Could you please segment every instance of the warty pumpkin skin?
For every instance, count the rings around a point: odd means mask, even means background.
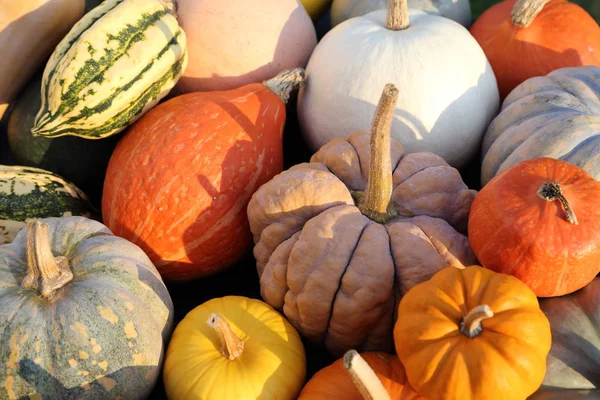
[[[0,119],[8,107],[69,30],[83,15],[85,2],[81,0],[23,0],[18,2],[8,1],[0,1],[0,49],[2,49],[2,67],[0,71]]]
[[[600,278],[596,278],[582,289],[570,295],[540,300],[540,307],[550,321],[553,339],[552,346],[547,361],[547,370],[543,385],[552,388],[579,389],[600,389]]]
[[[519,163],[492,179],[476,196],[470,212],[468,234],[473,251],[484,267],[515,276],[525,283],[540,297],[560,296],[574,292],[591,282],[600,271],[600,184],[582,169],[563,161],[549,158],[536,158]]]
[[[0,321],[4,344],[0,348],[0,399],[40,398],[47,399],[146,399],[158,380],[164,352],[173,325],[173,306],[168,292],[152,263],[138,247],[112,234],[103,224],[83,217],[41,219],[31,223],[19,233],[12,243],[0,246]]]
[[[304,348],[299,335],[287,320],[268,305],[260,300],[237,296],[228,296],[209,300],[190,311],[176,327],[168,347],[163,374],[163,379],[168,400],[256,400],[261,399],[296,400],[306,378],[306,361]]]
[[[304,71],[300,68],[286,71],[262,84],[253,84],[229,91],[217,92],[199,92],[178,96],[156,107],[138,121],[119,143],[110,160],[105,180],[102,207],[104,221],[114,233],[139,245],[149,256],[165,279],[183,281],[213,274],[230,266],[251,249],[252,239],[245,210],[251,196],[257,188],[283,169],[282,137],[286,116],[285,105],[292,91],[304,82]]]
[[[540,157],[549,157],[563,160],[584,169],[596,180],[600,180],[600,103],[598,96],[600,89],[600,68],[595,66],[581,66],[583,67],[563,68],[552,72],[547,75],[528,79],[513,90],[503,103],[502,110],[489,126],[482,143],[482,156],[481,184],[485,185],[497,174],[525,160]]]
[[[360,370],[360,364],[352,362],[359,355],[353,350],[347,351],[344,357],[337,360],[332,364],[317,372],[307,383],[300,394],[298,400],[330,400],[334,399],[353,400],[367,400],[371,399],[384,400],[427,400],[417,394],[407,381],[405,370],[396,355],[380,352],[369,352],[363,353],[359,356],[366,365],[382,387],[388,393],[386,399],[378,399],[374,396],[369,397],[362,394],[363,388],[369,385],[361,385],[362,381],[370,378],[369,374]]]
[[[445,17],[453,20],[466,27],[471,25],[472,21],[470,2],[467,0],[408,0],[408,5],[410,8],[419,9],[428,13]],[[373,11],[387,8],[388,0],[334,0],[331,9],[331,26],[333,27],[349,19],[367,14]]]
[[[502,274],[477,266],[459,268],[452,266],[440,271],[429,280],[413,287],[401,300],[398,309],[398,317],[394,330],[395,347],[400,360],[406,369],[408,380],[417,392],[430,399],[463,400],[503,399],[508,400],[524,400],[540,387],[546,370],[546,358],[551,346],[551,332],[548,320],[540,309],[537,297],[525,284],[510,275]]]
[[[253,195],[248,207],[248,216],[255,243],[254,251],[263,299],[277,309],[281,310],[301,334],[313,341],[323,343],[332,354],[340,355],[350,349],[388,351],[393,347],[391,334],[396,302],[413,285],[427,279],[448,264],[439,253],[449,251],[464,262],[475,262],[466,236],[462,236],[475,193],[466,187],[457,171],[433,153],[404,154],[402,145],[388,136],[397,90],[387,84],[373,121],[373,133],[359,132],[350,135],[349,139],[336,138],[320,149],[308,163],[299,164],[280,174],[264,185]]]
[[[532,77],[545,75],[558,68],[592,65],[600,66],[600,28],[592,16],[580,6],[566,0],[506,0],[487,9],[474,23],[470,29],[471,33],[481,46],[492,66],[498,83],[501,99],[503,99],[519,84]]]
[[[394,116],[392,137],[402,143],[407,153],[432,152],[440,156],[453,167],[460,168],[474,157],[479,148],[482,137],[491,120],[496,116],[500,106],[497,85],[492,69],[479,45],[464,27],[450,19],[407,8],[407,0],[389,0],[388,11],[380,10],[348,20],[329,31],[318,44],[307,65],[307,87],[300,91],[297,106],[301,132],[311,150],[315,151],[335,137],[345,137],[357,130],[368,130],[382,87],[389,81],[401,89]]]

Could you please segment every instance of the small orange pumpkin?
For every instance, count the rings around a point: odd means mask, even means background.
[[[567,162],[550,158],[536,158],[521,162],[493,178],[477,195],[470,210],[468,233],[472,249],[484,267],[515,276],[528,285],[538,297],[553,297],[571,293],[589,284],[600,271],[600,183],[592,178],[586,171]]]
[[[406,369],[408,380],[418,393],[431,399],[458,400],[481,400],[485,399],[524,400],[541,386],[546,370],[546,359],[551,346],[551,333],[549,321],[540,309],[538,300],[532,290],[519,280],[509,275],[497,273],[479,266],[463,268],[448,267],[440,271],[429,280],[414,286],[400,301],[397,320],[394,330],[395,347],[400,360]]]
[[[545,75],[559,68],[587,65],[600,65],[600,28],[594,18],[578,5],[564,0],[506,0],[487,9],[470,28],[470,32],[482,47],[495,73],[502,100],[519,84],[532,77]]]
[[[349,350],[344,357],[339,359],[332,364],[316,373],[303,389],[298,400],[315,400],[319,399],[326,400],[334,399],[353,400],[373,399],[382,400],[426,400],[417,394],[407,381],[405,371],[399,359],[394,355],[381,352],[367,352],[359,354],[354,350]]]

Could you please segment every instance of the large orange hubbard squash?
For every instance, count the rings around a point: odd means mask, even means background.
[[[560,296],[571,293],[589,284],[600,271],[600,182],[596,181],[584,170],[564,161],[548,158],[535,158],[520,163],[506,170],[492,179],[478,194],[473,202],[469,220],[468,234],[473,251],[484,267],[515,276],[524,282],[540,297]]]
[[[304,69],[291,69],[262,84],[250,84],[234,90],[218,92],[197,92],[176,97],[154,108],[135,123],[118,145],[109,162],[104,188],[102,207],[104,221],[114,233],[135,243],[144,249],[166,280],[185,280],[212,274],[233,264],[251,248],[252,240],[246,214],[247,203],[256,189],[283,169],[282,134],[286,117],[285,104],[292,90],[304,82]]]
[[[560,68],[587,65],[600,65],[600,28],[595,20],[581,7],[565,0],[506,0],[487,9],[475,22],[469,30],[482,47],[494,71],[502,100],[519,84],[532,77],[545,75],[552,71]]]

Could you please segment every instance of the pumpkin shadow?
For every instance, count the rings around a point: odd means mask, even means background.
[[[552,353],[553,357],[559,360],[567,366],[575,371],[590,382],[595,387],[600,389],[600,366],[597,362],[600,358],[600,351],[595,345],[585,338],[578,334],[571,332],[565,335],[561,335],[554,332],[554,336],[567,336],[563,341],[561,346],[552,346]],[[588,369],[589,365],[596,365],[596,370]],[[578,357],[573,357],[574,353]]]
[[[284,45],[284,38],[293,37],[295,33],[292,28],[297,24],[289,23],[300,14],[306,12],[299,1],[296,8],[291,13],[283,27],[274,50],[271,61],[253,70],[243,74],[233,75],[224,75],[213,73],[210,77],[204,78],[185,77],[181,79],[168,96],[170,98],[192,91],[186,88],[192,87],[201,89],[196,91],[212,91],[231,90],[245,85],[249,82],[260,83],[275,76],[280,71],[296,67],[289,64],[289,56],[290,52],[289,47]],[[298,65],[298,67],[305,68],[308,61],[307,57],[307,62],[303,65]]]
[[[87,385],[69,388],[57,379],[50,373],[30,359],[23,359],[19,361],[18,375],[44,400],[72,400],[84,398],[119,398],[123,400],[130,399],[144,399],[148,397],[155,386],[147,384],[151,382],[159,377],[159,368],[155,366],[130,366],[122,368],[114,372],[90,381]],[[21,400],[31,400],[31,394],[17,398]],[[91,392],[95,392],[95,396],[89,397]],[[153,379],[146,379],[147,376],[153,376]],[[124,385],[123,389],[118,385]],[[3,391],[7,389],[2,387]]]

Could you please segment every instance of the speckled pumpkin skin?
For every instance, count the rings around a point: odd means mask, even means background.
[[[600,67],[589,66],[558,69],[545,76],[531,78],[516,87],[504,101],[499,115],[493,120],[484,137],[482,151],[483,159],[481,177],[481,182],[483,186],[501,172],[525,160],[541,157],[560,159],[575,165],[587,171],[595,180],[600,180],[600,97]]]
[[[355,132],[348,139],[334,138],[313,155],[311,162],[297,165],[278,175],[255,193],[248,206],[248,216],[255,243],[254,254],[260,279],[262,298],[285,315],[294,327],[310,340],[324,344],[332,354],[339,355],[350,349],[362,351],[390,351],[393,347],[392,333],[397,302],[412,286],[428,279],[448,264],[443,254],[449,252],[466,265],[475,264],[475,259],[465,235],[467,220],[476,192],[467,188],[457,170],[433,153],[414,153],[406,155],[400,142],[391,139],[391,163],[393,167],[393,186],[392,201],[399,215],[385,224],[379,224],[364,216],[356,206],[353,191],[365,191],[369,171],[370,157],[369,132]]]
[[[49,301],[38,295],[36,291],[21,289],[20,284],[26,273],[25,245],[27,228],[23,229],[10,244],[0,246],[0,328],[3,333],[0,351],[0,399],[14,399],[29,398],[55,400],[84,399],[146,399],[159,379],[165,344],[173,328],[173,305],[167,290],[155,268],[140,248],[114,235],[101,223],[82,217],[42,219],[49,225],[50,243],[55,256],[66,255],[75,278]]]

